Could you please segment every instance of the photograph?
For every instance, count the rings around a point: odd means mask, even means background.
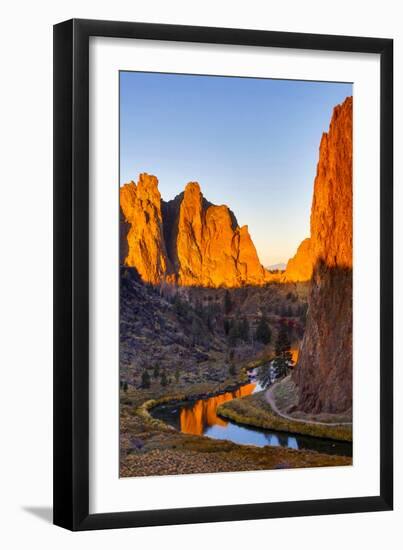
[[[398,283],[403,277],[403,216],[397,214],[403,206],[403,174],[403,125],[403,110],[394,104],[403,94],[402,66],[403,30],[397,2],[387,1],[372,11],[364,1],[339,0],[330,13],[314,0],[277,2],[215,0],[131,2],[23,0],[4,4],[2,29],[4,85],[0,87],[3,132],[2,225],[2,395],[1,512],[0,547],[6,550],[83,550],[133,547],[137,550],[205,550],[206,544],[243,550],[249,545],[274,545],[285,550],[389,549],[403,536],[403,477],[393,466],[403,463],[402,369],[396,364],[403,353],[403,296]]]
[[[120,477],[128,477],[346,466],[353,464],[352,447],[352,374],[353,166],[353,83],[124,71],[119,72],[119,256],[119,333]]]

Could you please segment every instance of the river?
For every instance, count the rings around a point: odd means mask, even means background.
[[[221,404],[237,398],[249,395],[262,390],[259,384],[254,381],[243,385],[234,391],[200,399],[165,404],[155,407],[151,412],[153,416],[169,424],[184,433],[207,436],[211,438],[222,440],[228,440],[238,444],[261,446],[280,446],[295,449],[315,450],[322,453],[348,456],[352,455],[352,443],[334,441],[325,439],[250,427],[232,422],[217,415],[217,407]]]

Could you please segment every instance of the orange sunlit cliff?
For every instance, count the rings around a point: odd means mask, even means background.
[[[188,286],[221,287],[238,287],[246,284],[261,285],[270,279],[270,275],[260,263],[255,247],[249,234],[247,226],[239,227],[234,214],[226,205],[214,206],[204,198],[198,183],[192,182],[187,184],[185,191],[169,202],[162,201],[158,188],[157,177],[146,174],[140,174],[138,183],[131,182],[121,187],[120,194],[121,218],[121,262],[128,267],[135,267],[143,280],[152,284],[156,284],[166,281]]]
[[[290,259],[287,264],[286,269],[281,279],[284,282],[308,281],[311,279],[313,267],[313,256],[311,248],[311,239],[309,238],[303,240],[297,250],[295,256]]]
[[[161,197],[158,187],[158,181],[156,177],[141,173],[137,186],[133,182],[123,186],[120,190],[120,206],[123,219],[126,223],[127,231],[120,234],[121,242],[121,250],[126,248],[126,255],[121,259],[126,265],[135,267],[144,281],[154,284],[160,283],[162,279],[170,270],[170,263],[168,258],[164,240],[161,207]],[[127,243],[127,248],[123,245]]]
[[[300,408],[314,412],[339,412],[349,410],[352,404],[352,141],[352,98],[348,97],[341,105],[335,107],[328,133],[323,134],[321,142],[311,210],[311,230],[310,245],[314,266],[308,299],[308,309],[306,329],[294,378],[300,389]]]

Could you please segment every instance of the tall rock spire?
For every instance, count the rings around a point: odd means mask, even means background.
[[[176,233],[176,253],[178,282],[182,285],[193,285],[202,283],[202,273],[203,255],[202,244],[204,219],[203,203],[203,196],[201,192],[199,184],[195,182],[190,182],[186,186],[180,206],[177,232]]]
[[[128,247],[127,254],[123,261],[125,265],[136,268],[143,281],[153,284],[158,284],[171,270],[166,250],[162,226],[161,197],[158,188],[158,181],[156,177],[144,173],[139,175],[139,181],[137,185],[132,181],[120,188],[120,206],[124,220],[128,225],[126,236],[121,234],[121,240],[126,237]],[[120,245],[123,250],[124,246]]]
[[[311,231],[310,246],[314,265],[308,302],[307,325],[294,378],[299,387],[300,395],[300,407],[304,410],[312,412],[339,412],[349,410],[352,404],[352,200],[352,98],[350,97],[334,109],[328,133],[323,134],[320,146],[319,159],[315,181],[311,213]]]

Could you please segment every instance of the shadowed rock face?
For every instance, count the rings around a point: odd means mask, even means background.
[[[121,226],[121,251],[125,250],[125,238],[128,245],[128,251],[126,255],[122,252],[122,263],[130,267],[135,267],[144,281],[154,284],[158,284],[164,281],[173,282],[183,286],[226,287],[237,287],[247,284],[263,285],[269,276],[260,263],[255,247],[249,234],[247,226],[239,227],[232,211],[225,205],[215,206],[208,202],[202,195],[199,184],[195,182],[188,183],[184,192],[168,202],[162,201],[158,189],[158,179],[142,173],[137,186],[132,182],[123,186],[120,192],[120,200],[124,223]]]
[[[342,105],[337,106],[334,110],[328,133],[322,137],[311,211],[311,231],[310,246],[314,265],[308,302],[307,325],[294,378],[300,389],[300,409],[311,412],[341,412],[350,409],[352,405],[352,98],[347,98]]]
[[[130,229],[130,224],[126,220],[121,207],[120,206],[119,219],[119,230],[120,238],[119,245],[120,243],[119,252],[120,263],[122,266],[129,252],[129,249],[127,237]]]

